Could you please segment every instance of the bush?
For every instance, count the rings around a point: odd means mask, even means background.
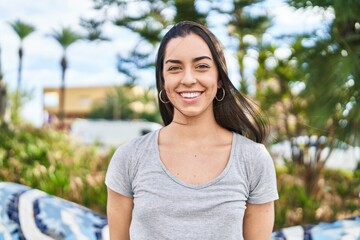
[[[40,129],[27,125],[12,128],[6,127],[0,130],[0,181],[8,181],[22,184],[45,191],[49,194],[57,196],[80,204],[90,208],[95,211],[104,214],[106,207],[106,189],[104,183],[104,178],[108,162],[113,152],[113,149],[105,154],[99,154],[96,146],[85,146],[71,139],[66,133],[57,131],[50,129]]]
[[[322,221],[334,221],[340,219],[346,218],[360,214],[358,206],[359,204],[360,178],[356,177],[356,172],[331,169],[325,169],[321,172],[316,186],[318,190],[315,195],[311,196],[306,193],[303,176],[304,170],[300,165],[289,164],[284,167],[277,168],[278,188],[280,199],[275,202],[275,229],[279,229],[285,227],[299,225],[315,224]]]

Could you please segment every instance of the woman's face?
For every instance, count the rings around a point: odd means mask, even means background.
[[[218,70],[210,50],[207,44],[202,38],[195,34],[191,34],[184,37],[178,37],[169,41],[166,47],[163,65],[164,88],[169,99],[174,107],[174,120],[179,120],[184,117],[193,117],[213,115],[213,100],[219,87]]]

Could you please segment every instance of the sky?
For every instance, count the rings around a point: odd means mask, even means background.
[[[23,43],[24,52],[22,80],[22,88],[32,92],[32,99],[25,104],[22,114],[25,119],[37,126],[41,125],[45,116],[42,109],[42,92],[44,87],[59,87],[61,82],[60,59],[62,55],[62,50],[59,44],[47,35],[64,26],[80,31],[79,22],[80,17],[87,17],[96,15],[91,5],[93,0],[0,0],[0,40],[2,69],[4,76],[4,80],[10,91],[16,90],[19,40],[8,23],[18,19],[35,26],[37,30],[27,37]],[[117,85],[124,82],[124,77],[116,71],[116,55],[128,51],[136,41],[136,37],[127,31],[109,24],[104,27],[104,34],[110,38],[110,42],[94,42],[78,41],[69,47],[67,53],[69,64],[66,77],[66,86],[88,86]],[[324,20],[331,19],[331,12],[294,11],[279,0],[267,0],[268,12],[274,17],[274,25],[269,32],[269,38],[285,33],[297,33],[310,31],[322,25]],[[235,65],[235,57],[228,53],[229,66]],[[154,77],[146,77],[145,83],[152,84]],[[236,69],[232,74],[236,79]]]

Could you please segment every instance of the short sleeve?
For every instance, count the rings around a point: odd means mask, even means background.
[[[106,173],[105,182],[106,186],[112,190],[120,194],[128,197],[132,197],[133,195],[131,180],[130,176],[131,166],[130,167],[131,161],[131,152],[125,143],[117,149],[111,159]]]
[[[277,185],[275,168],[274,163],[270,155],[264,145],[260,144],[258,146],[257,152],[251,162],[251,171],[249,184],[250,193],[249,191],[248,203],[256,204],[260,204],[270,202],[278,199],[279,198],[277,189]]]

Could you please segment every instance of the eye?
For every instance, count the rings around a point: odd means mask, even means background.
[[[168,71],[177,71],[181,70],[180,66],[170,66],[168,69]]]
[[[204,64],[200,64],[198,65],[194,68],[201,70],[205,70],[210,68],[208,65]]]

